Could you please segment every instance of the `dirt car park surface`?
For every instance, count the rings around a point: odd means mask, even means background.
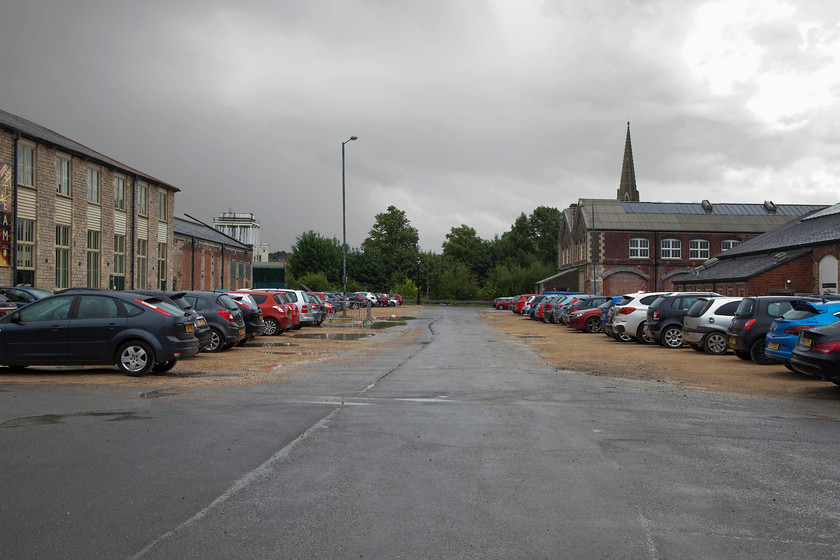
[[[735,357],[731,352],[720,356],[707,355],[687,347],[675,349],[617,341],[600,333],[585,333],[561,325],[547,324],[516,315],[509,311],[498,311],[490,309],[482,312],[482,319],[503,334],[517,337],[534,349],[540,356],[560,369],[570,370],[592,375],[667,382],[688,387],[728,393],[772,396],[797,395],[840,400],[840,386],[811,378],[788,370],[782,365],[761,365]]]

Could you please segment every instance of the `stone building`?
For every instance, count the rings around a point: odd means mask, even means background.
[[[30,121],[0,110],[0,265],[0,283],[5,285],[26,284],[52,291],[70,287],[125,288],[168,288],[172,272],[173,211],[177,188]]]
[[[179,215],[174,218],[174,247],[171,285],[174,290],[233,290],[253,287],[252,277],[253,248],[188,215]]]
[[[219,216],[213,218],[213,227],[217,230],[245,245],[249,245],[253,247],[253,258],[258,261],[261,260],[260,222],[253,213],[236,213],[231,210],[229,211],[220,213]]]
[[[675,281],[717,254],[731,249],[775,227],[825,207],[820,205],[784,205],[766,201],[762,204],[714,204],[706,200],[694,203],[662,202],[640,202],[635,176],[629,127],[628,123],[620,184],[616,199],[580,199],[563,212],[564,222],[558,245],[558,273],[537,283],[537,291],[564,290],[611,295],[641,291],[675,290]]]

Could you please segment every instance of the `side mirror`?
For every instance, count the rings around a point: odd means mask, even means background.
[[[17,323],[21,323],[21,315],[19,311],[15,311],[14,313],[13,311],[11,318],[10,317],[10,322]]]

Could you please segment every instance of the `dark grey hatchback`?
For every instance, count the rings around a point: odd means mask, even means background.
[[[133,376],[142,376],[150,371],[163,372],[170,370],[178,359],[195,355],[198,351],[198,341],[194,335],[193,321],[183,311],[157,298],[122,292],[88,290],[68,292],[38,300],[0,319],[0,365],[23,367],[33,365],[116,365],[121,372]]]

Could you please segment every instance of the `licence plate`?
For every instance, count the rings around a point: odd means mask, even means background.
[[[730,337],[729,340],[729,344],[731,345],[735,345],[736,343],[736,338],[734,337]]]
[[[810,347],[812,346],[812,339],[808,338],[802,337],[800,341],[800,342],[803,346]]]
[[[188,325],[185,325],[185,331],[189,333],[194,332],[194,325],[190,324],[186,324]]]
[[[768,343],[767,348],[773,350],[778,350],[779,348],[779,344],[777,343]]]
[[[238,330],[240,335],[245,335],[245,330],[246,329],[242,328]]]

